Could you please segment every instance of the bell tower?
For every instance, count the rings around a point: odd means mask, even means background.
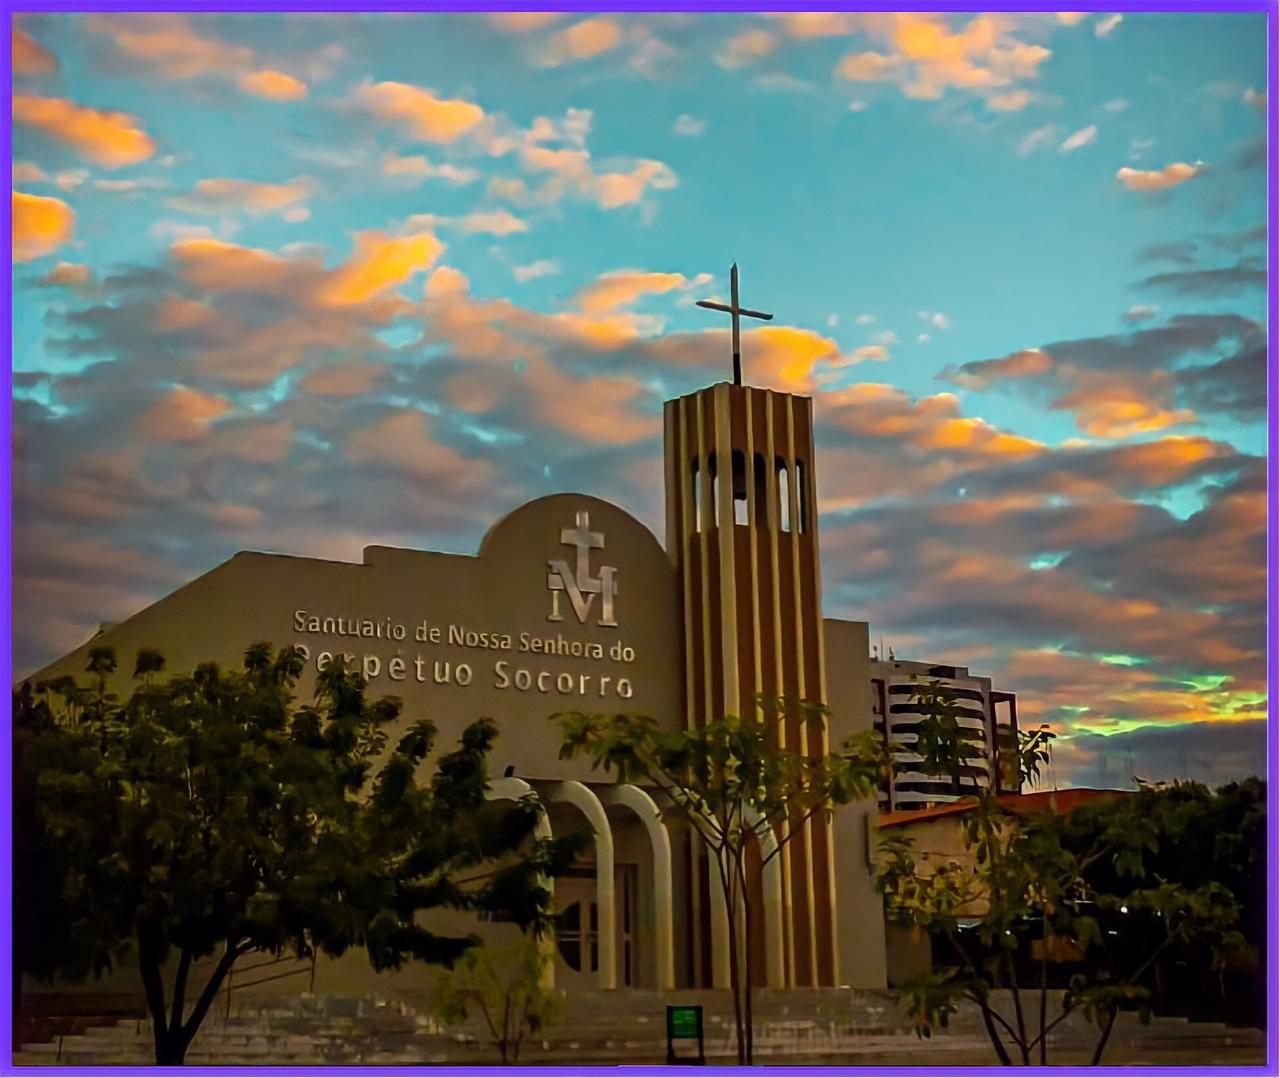
[[[811,398],[738,384],[720,383],[665,403],[665,461],[667,550],[677,569],[683,600],[685,723],[692,728],[725,714],[753,714],[759,695],[826,703]],[[835,953],[835,886],[831,824],[812,819],[788,842],[778,858],[781,910],[772,923],[781,929],[781,940],[759,939],[753,945],[773,952],[767,964],[770,987],[830,986],[838,983]],[[691,876],[691,921],[695,985],[728,986],[728,960],[719,883],[708,886],[705,862],[694,850]],[[779,742],[795,752],[819,754],[827,752],[826,727],[817,732],[796,717],[771,717]]]

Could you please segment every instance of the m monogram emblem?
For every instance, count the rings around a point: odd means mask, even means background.
[[[588,513],[577,512],[574,527],[561,529],[561,544],[576,547],[576,565],[572,570],[566,560],[549,559],[548,587],[551,593],[552,602],[547,621],[556,622],[564,620],[560,604],[561,595],[566,594],[579,623],[586,624],[596,596],[602,597],[598,625],[605,627],[617,627],[613,602],[618,592],[615,567],[601,566],[598,578],[592,578],[589,561],[591,549],[604,549],[603,534],[590,531]]]

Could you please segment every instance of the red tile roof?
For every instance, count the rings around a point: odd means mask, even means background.
[[[999,796],[1000,804],[1011,811],[1030,813],[1045,811],[1069,812],[1079,805],[1101,798],[1126,796],[1130,791],[1081,788],[1068,789],[1020,794],[1004,794]],[[933,807],[881,813],[878,819],[878,826],[883,829],[964,813],[974,808],[974,801],[966,799]]]

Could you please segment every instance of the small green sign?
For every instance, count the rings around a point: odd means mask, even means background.
[[[702,1028],[702,1006],[668,1006],[667,1011],[669,1036],[673,1039],[696,1039],[701,1036]]]

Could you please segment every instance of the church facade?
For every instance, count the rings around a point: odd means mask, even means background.
[[[758,694],[797,697],[829,705],[828,727],[816,742],[798,724],[777,733],[790,747],[817,754],[874,724],[867,623],[822,617],[811,399],[723,382],[667,403],[665,415],[666,543],[622,509],[598,498],[560,493],[522,505],[493,525],[474,556],[372,546],[357,563],[242,552],[32,676],[83,675],[90,645],[110,644],[121,658],[115,691],[127,694],[130,658],[140,647],[159,647],[173,671],[210,659],[236,666],[252,641],[298,645],[308,664],[298,694],[309,697],[315,673],[339,655],[365,674],[371,694],[402,697],[404,722],[430,717],[445,747],[477,716],[492,716],[500,732],[491,762],[493,797],[538,796],[550,834],[587,830],[592,838],[581,863],[554,884],[559,919],[554,978],[566,991],[729,986],[729,955],[723,899],[695,839],[664,822],[649,790],[612,781],[584,760],[561,761],[551,715],[562,710],[640,711],[674,727],[751,709]],[[885,930],[871,869],[877,804],[870,798],[807,826],[757,880],[764,917],[750,948],[759,983],[780,989],[831,986],[881,988],[886,985]],[[407,986],[422,970],[376,976],[360,955],[318,960],[312,990],[335,993]],[[299,984],[283,977],[270,991],[298,991]]]

